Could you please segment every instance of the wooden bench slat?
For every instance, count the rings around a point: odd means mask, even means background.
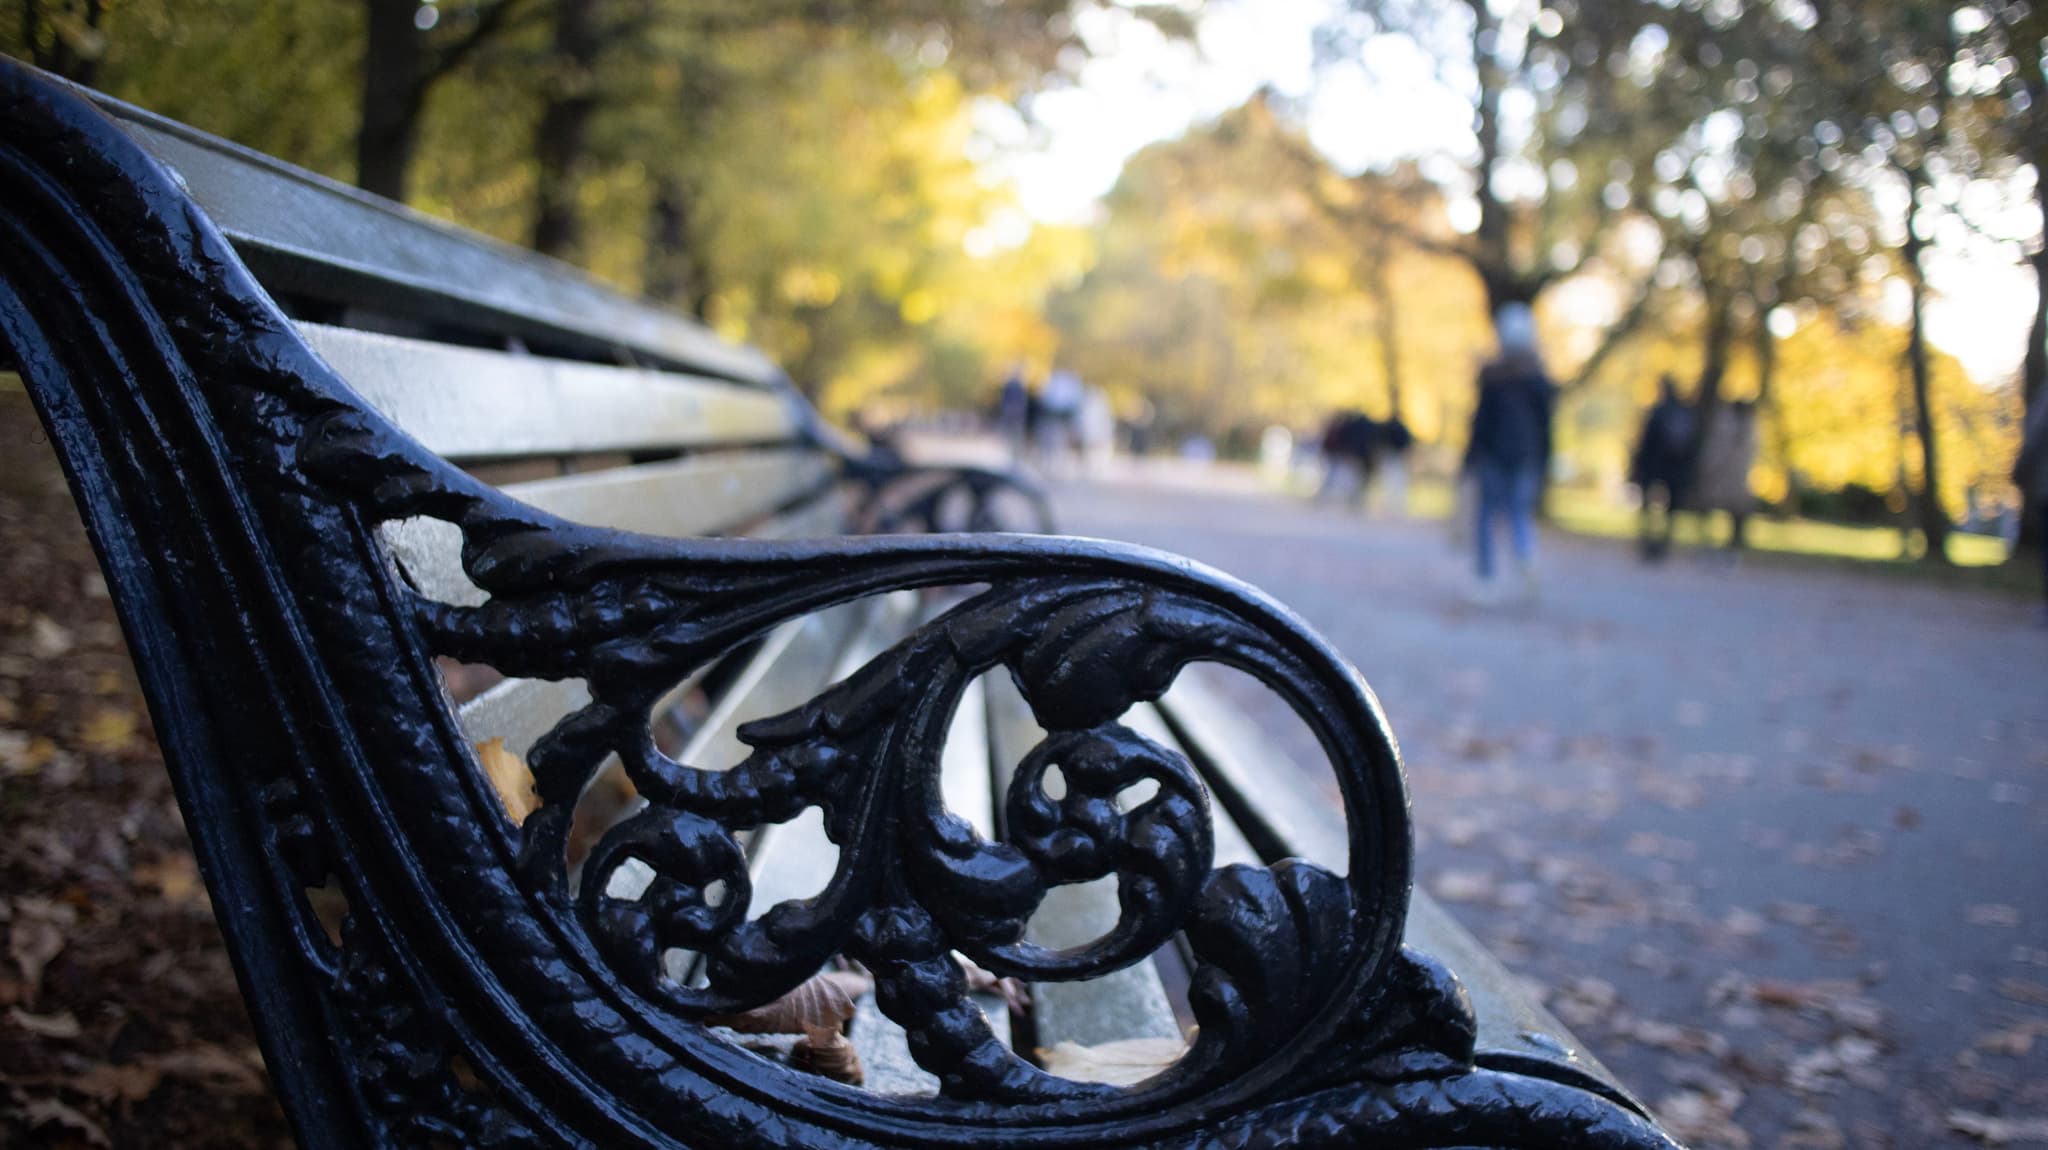
[[[270,291],[345,305],[366,306],[384,314],[481,332],[500,330],[532,340],[555,340],[592,353],[625,348],[668,366],[758,384],[773,384],[784,377],[758,350],[728,343],[691,319],[616,292],[569,265],[482,236],[96,93],[86,93],[162,164],[171,169]]]
[[[456,712],[466,734],[475,744],[502,737],[506,750],[523,758],[528,755],[533,744],[565,715],[588,704],[591,698],[584,680],[505,679],[460,705]]]
[[[577,522],[655,535],[682,536],[724,533],[777,510],[822,487],[833,476],[834,462],[821,453],[798,449],[707,454],[663,462],[508,485],[504,492],[543,510]]]
[[[579,522],[658,535],[683,536],[716,533],[747,525],[824,486],[833,474],[833,461],[817,452],[792,449],[709,454],[672,461],[506,485],[503,491],[538,508]],[[454,525],[438,520],[418,518],[381,524],[380,535],[415,585],[430,598],[460,605],[478,605],[486,598],[461,568],[461,534]],[[779,529],[828,530],[824,509],[812,508],[820,517],[800,519]]]
[[[655,450],[725,444],[755,445],[795,439],[801,431],[800,413],[782,392],[696,376],[478,349],[312,323],[297,325],[304,340],[365,399],[436,453],[452,459]]]
[[[1159,972],[1150,962],[1142,962],[1096,979],[1081,982],[1032,984],[1033,1016],[1041,1048],[1064,1042],[1092,1045],[1133,1038],[1179,1039],[1183,1036]],[[1086,943],[1112,930],[1120,912],[1114,888],[1106,882],[1060,886],[1049,892],[1027,928],[1027,939],[1044,946],[1067,947]],[[985,676],[993,794],[1006,796],[1017,764],[1044,736],[1020,691],[1004,671]]]
[[[853,493],[842,486],[827,491],[812,501],[764,520],[746,533],[748,538],[779,539],[804,539],[842,536],[853,511]]]

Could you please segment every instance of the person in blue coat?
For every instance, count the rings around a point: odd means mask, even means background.
[[[1544,369],[1537,349],[1534,315],[1526,304],[1513,303],[1502,306],[1495,319],[1500,352],[1479,371],[1477,405],[1474,411],[1464,465],[1476,481],[1478,490],[1476,567],[1483,594],[1491,597],[1499,586],[1495,546],[1496,526],[1506,523],[1523,592],[1532,598],[1535,591],[1536,510],[1552,449],[1551,424],[1557,390]]]

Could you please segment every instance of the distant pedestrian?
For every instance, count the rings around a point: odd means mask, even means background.
[[[1690,481],[1688,505],[1699,512],[1727,511],[1731,518],[1730,552],[1738,551],[1746,545],[1746,525],[1755,505],[1748,478],[1758,454],[1757,411],[1755,402],[1746,400],[1720,404],[1705,422]]]
[[[1334,502],[1343,505],[1362,487],[1362,463],[1351,449],[1354,422],[1364,418],[1361,413],[1350,409],[1341,409],[1333,413],[1324,427],[1319,443],[1323,464],[1323,478],[1315,497],[1315,503]]]
[[[1079,375],[1068,369],[1055,369],[1049,376],[1039,396],[1039,415],[1036,436],[1042,466],[1049,475],[1061,468],[1071,446],[1084,395],[1083,385]]]
[[[1477,481],[1479,501],[1476,529],[1476,569],[1482,596],[1491,601],[1497,593],[1494,533],[1496,522],[1507,523],[1524,595],[1535,597],[1535,513],[1552,447],[1551,425],[1556,389],[1544,370],[1537,348],[1533,312],[1523,303],[1502,306],[1495,320],[1500,353],[1480,370],[1477,399],[1463,468]]]
[[[1679,398],[1675,379],[1667,373],[1659,380],[1659,396],[1647,414],[1631,460],[1629,479],[1641,493],[1638,526],[1639,549],[1646,560],[1662,560],[1670,549],[1676,514],[1684,497],[1697,445],[1697,420],[1693,409]]]
[[[1106,473],[1115,451],[1116,419],[1113,406],[1107,394],[1099,387],[1084,387],[1081,402],[1075,416],[1074,429],[1085,473],[1091,476],[1099,476]]]
[[[996,403],[995,421],[1006,446],[1012,466],[1021,463],[1027,448],[1027,437],[1029,433],[1031,397],[1022,365],[1012,369],[1001,386]]]
[[[2026,498],[2034,501],[2042,536],[2041,549],[2044,565],[2044,596],[2048,596],[2048,394],[2036,394],[2026,421],[2021,450],[2014,466],[2013,480]],[[2044,598],[2040,620],[2042,626],[2048,626],[2048,598]]]
[[[1407,511],[1407,458],[1415,437],[1396,411],[1387,421],[1378,425],[1375,465],[1372,470],[1377,479],[1380,492],[1376,502],[1395,518],[1405,518]]]

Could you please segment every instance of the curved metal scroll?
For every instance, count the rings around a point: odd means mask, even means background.
[[[1470,1009],[1453,976],[1399,945],[1410,882],[1410,838],[1398,754],[1374,700],[1354,671],[1287,611],[1255,591],[1189,562],[1142,549],[1062,538],[937,536],[785,543],[641,538],[557,521],[461,474],[386,424],[309,352],[172,178],[73,94],[10,63],[0,67],[0,326],[64,459],[113,585],[196,844],[281,1091],[307,1145],[925,1147],[1671,1146],[1641,1114],[1573,1086],[1474,1067]],[[1208,799],[1188,762],[1115,721],[1197,659],[1252,673],[1296,710],[1334,763],[1351,825],[1347,877],[1304,863],[1213,869]],[[988,587],[803,707],[742,729],[754,752],[733,771],[705,771],[663,755],[648,732],[653,701],[692,670],[785,619],[888,589],[945,584]],[[1141,960],[1178,931],[1191,943],[1199,1039],[1172,1071],[1127,1090],[1049,1076],[992,1039],[948,953],[1036,981],[1093,977]],[[785,1070],[721,1042],[698,1019],[772,999],[839,953],[876,971],[881,1002],[944,1085],[938,1099],[887,1098]],[[440,687],[434,656],[489,663],[511,676],[586,679],[592,699],[533,748],[540,808],[514,827],[483,780]],[[1009,839],[991,843],[943,808],[937,754],[963,686],[998,667],[1015,677],[1048,734],[1006,794]],[[816,898],[750,909],[739,833],[820,807],[841,862]],[[489,598],[477,607],[428,600],[405,582],[376,539],[379,522],[434,517],[461,528],[466,571]],[[1025,943],[1022,926],[1051,886],[1118,875],[1122,919],[1094,944],[1059,952]],[[650,804],[604,837],[573,883],[563,849],[576,797],[613,753]],[[340,888],[350,910],[338,944],[317,927],[303,890]],[[664,974],[664,951],[703,952],[709,980],[689,987]],[[632,897],[607,881],[630,858],[656,876]],[[1154,793],[1126,810],[1116,797],[1144,779]]]

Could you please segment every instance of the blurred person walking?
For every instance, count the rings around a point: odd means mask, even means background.
[[[2044,598],[2039,619],[2041,625],[2048,628],[2048,395],[2036,395],[2023,434],[2022,447],[2016,460],[2012,476],[2014,482],[2026,496],[2035,502],[2043,531],[2043,542],[2040,548],[2044,566]]]
[[[1107,394],[1100,387],[1085,387],[1075,418],[1075,431],[1084,471],[1090,477],[1099,477],[1107,472],[1115,451],[1116,419],[1113,406]]]
[[[1378,476],[1380,490],[1375,505],[1397,520],[1407,516],[1408,473],[1407,468],[1408,454],[1414,443],[1414,435],[1396,410],[1386,422],[1377,425],[1375,452],[1376,460],[1370,471]]]
[[[1314,498],[1316,504],[1335,502],[1342,506],[1363,488],[1363,457],[1352,448],[1357,438],[1355,426],[1366,418],[1362,413],[1349,409],[1340,409],[1332,414],[1322,433],[1320,445],[1324,468],[1322,481]]]
[[[1685,496],[1697,444],[1697,417],[1693,409],[1679,398],[1675,379],[1667,373],[1660,378],[1658,399],[1647,412],[1638,441],[1631,458],[1629,481],[1639,489],[1638,541],[1640,554],[1647,561],[1660,561],[1669,553],[1677,513]]]
[[[995,421],[1006,447],[1011,466],[1017,466],[1021,463],[1026,452],[1030,427],[1031,396],[1026,381],[1023,367],[1019,364],[1010,371],[999,391],[996,404]]]
[[[1537,588],[1534,565],[1536,544],[1535,513],[1552,447],[1551,425],[1556,389],[1544,370],[1537,348],[1533,313],[1526,304],[1512,303],[1502,307],[1496,318],[1499,354],[1479,371],[1479,396],[1472,420],[1463,469],[1476,480],[1479,499],[1476,526],[1476,570],[1482,602],[1498,599],[1494,535],[1496,522],[1507,523],[1524,598],[1534,599]]]
[[[1758,454],[1757,408],[1753,401],[1746,400],[1720,404],[1706,420],[1690,480],[1689,506],[1705,515],[1717,510],[1728,512],[1732,520],[1728,552],[1732,555],[1746,546],[1746,525],[1755,503],[1749,487],[1749,475]]]
[[[1061,469],[1072,445],[1075,428],[1084,396],[1083,384],[1078,375],[1070,369],[1057,368],[1052,371],[1039,395],[1036,437],[1041,467],[1049,476]]]

